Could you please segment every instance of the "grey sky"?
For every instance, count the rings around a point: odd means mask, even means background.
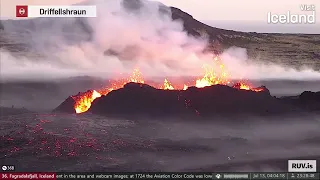
[[[230,26],[234,25],[236,29],[241,25],[236,25],[234,22],[240,21],[245,22],[251,26],[263,26],[267,25],[267,12],[278,13],[284,13],[288,12],[300,14],[305,13],[300,10],[300,5],[305,4],[313,4],[316,8],[316,19],[317,21],[315,25],[309,25],[301,26],[300,30],[309,28],[314,30],[320,32],[320,13],[317,13],[318,8],[320,10],[320,0],[157,0],[169,6],[175,6],[192,15],[196,19],[203,21],[212,25],[220,26],[224,28],[223,26]],[[14,18],[15,14],[15,6],[19,4],[22,5],[65,5],[80,2],[83,0],[0,0],[1,4],[1,19]],[[292,26],[286,29],[292,31]],[[271,29],[271,26],[266,26]]]

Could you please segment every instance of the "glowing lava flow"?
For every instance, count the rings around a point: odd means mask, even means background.
[[[80,113],[85,112],[91,107],[91,102],[92,104],[93,100],[99,97],[101,97],[101,94],[98,92],[94,90],[90,90],[88,91],[83,93],[79,93],[78,95],[71,97],[75,100],[75,104],[74,106],[76,113]]]
[[[138,70],[140,69],[134,69],[133,73],[132,74],[128,79],[117,81],[115,81],[111,83],[111,87],[105,88],[98,90],[90,90],[86,92],[77,94],[77,95],[71,97],[75,100],[74,110],[75,108],[76,113],[81,113],[85,112],[91,107],[91,103],[97,98],[103,96],[101,95],[106,95],[113,90],[116,90],[123,87],[123,86],[129,82],[142,83],[144,83],[144,81],[142,77],[142,73]]]
[[[254,88],[247,84],[243,82],[239,82],[241,83],[237,83],[233,85],[233,88],[251,91],[260,92],[265,90],[262,88]]]
[[[250,86],[246,84],[240,83],[240,88],[238,89],[250,90]]]
[[[87,111],[91,107],[91,103],[97,98],[107,94],[112,91],[121,88],[126,84],[130,82],[141,83],[145,83],[145,82],[139,69],[134,69],[133,74],[127,79],[112,82],[110,87],[108,87],[98,90],[90,90],[84,93],[80,93],[72,97],[75,101],[74,110],[75,108],[76,113],[82,113]],[[218,84],[226,85],[230,84],[229,75],[224,66],[221,60],[217,57],[215,57],[213,62],[214,66],[207,65],[203,66],[205,72],[203,76],[195,81],[195,87],[201,88]],[[185,90],[189,88],[185,83],[183,87],[178,88],[173,86],[167,79],[165,79],[163,85],[159,86],[153,86],[156,87],[161,87],[158,89],[171,90]],[[249,90],[259,92],[265,90],[262,88],[253,88],[249,85],[243,82],[240,82],[231,87],[238,89]]]

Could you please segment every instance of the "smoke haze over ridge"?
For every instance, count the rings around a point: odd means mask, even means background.
[[[139,67],[145,78],[156,76],[203,76],[202,64],[212,64],[212,54],[202,52],[209,41],[204,37],[196,38],[188,35],[183,29],[183,23],[179,21],[172,21],[170,9],[156,2],[146,1],[127,1],[115,0],[113,1],[88,1],[84,4],[95,4],[97,8],[97,17],[84,19],[74,18],[60,18],[54,19],[40,18],[17,23],[11,21],[5,22],[6,33],[10,33],[11,41],[26,43],[31,49],[31,56],[17,56],[16,54],[1,49],[1,80],[20,79],[51,79],[85,75],[106,78],[112,78],[122,73],[131,73],[134,68]],[[307,68],[300,71],[275,65],[265,64],[258,64],[248,61],[246,50],[241,48],[233,47],[224,52],[221,56],[231,78],[264,79],[272,78],[295,79],[320,79],[320,73]],[[22,31],[21,27],[25,27],[23,34]]]

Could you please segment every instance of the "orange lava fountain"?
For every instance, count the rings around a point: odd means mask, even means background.
[[[164,88],[162,89],[169,90],[174,90],[174,88],[171,84],[166,78],[164,81]]]
[[[222,62],[218,57],[215,57],[213,62],[215,66],[211,66],[207,64],[204,65],[203,68],[205,72],[204,76],[200,79],[196,80],[196,87],[200,88],[213,85],[220,84],[226,85],[230,83],[227,71],[226,70],[223,63]],[[220,68],[215,68],[218,67]]]
[[[75,100],[74,110],[75,108],[76,113],[82,113],[87,111],[91,106],[91,104],[95,99],[107,94],[112,91],[121,88],[126,84],[130,82],[145,83],[145,82],[139,69],[134,69],[132,74],[129,78],[117,81],[113,81],[109,87],[104,88],[97,90],[91,90],[71,97]],[[219,57],[215,57],[213,63],[213,67],[207,64],[203,66],[204,71],[204,75],[196,80],[194,86],[200,88],[219,84],[226,85],[230,84],[229,75],[225,68],[224,64],[222,62]],[[189,87],[184,83],[183,88],[176,87],[165,78],[163,85],[155,86],[160,88],[158,89],[171,90],[185,90]],[[259,88],[252,88],[249,84],[242,82],[238,82],[232,87],[238,89],[249,90],[259,92],[265,89]]]

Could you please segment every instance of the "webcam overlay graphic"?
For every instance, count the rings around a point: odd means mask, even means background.
[[[16,17],[67,17],[96,17],[96,6],[35,6],[21,5],[17,5],[16,8]]]
[[[285,13],[280,14],[276,14],[272,12],[268,12],[267,18],[268,20],[268,24],[315,24],[316,22],[316,6],[313,4],[301,4],[299,8],[301,12],[300,13],[296,13],[292,12],[289,10]]]
[[[28,6],[24,5],[18,5],[20,6],[16,6],[16,17],[28,17]]]
[[[206,0],[189,5],[195,10],[185,8],[186,0],[174,6],[153,0],[112,0],[75,2],[54,0],[50,2],[22,1],[14,4],[13,0],[3,8],[0,26],[0,179],[168,179],[232,179],[255,180],[269,179],[286,180],[309,179],[319,180],[320,171],[320,61],[320,34],[301,34],[317,26],[316,17],[318,4],[305,2],[282,6],[260,1],[257,5],[234,2],[217,1],[211,5]],[[231,24],[230,28],[213,25],[213,20]],[[266,29],[262,32],[255,31],[255,25]],[[238,30],[237,25],[249,30]],[[269,12],[270,24],[266,23]],[[236,23],[245,14],[243,21]]]

